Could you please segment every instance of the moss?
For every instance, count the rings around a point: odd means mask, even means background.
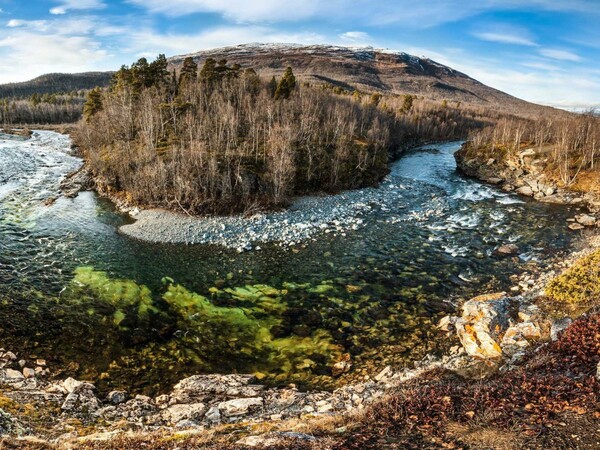
[[[546,288],[546,295],[552,299],[567,304],[580,306],[585,303],[591,306],[590,302],[597,302],[600,295],[600,249],[592,253],[576,262],[572,267],[559,276],[553,279]]]

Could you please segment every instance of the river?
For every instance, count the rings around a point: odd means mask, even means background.
[[[41,357],[70,374],[102,381],[104,387],[124,386],[147,392],[161,391],[184,376],[204,372],[252,372],[269,382],[328,386],[376,372],[388,364],[406,364],[446,345],[433,325],[462,299],[474,294],[510,288],[510,276],[533,266],[543,266],[550,256],[567,248],[569,240],[564,221],[573,214],[566,206],[536,203],[465,178],[456,172],[453,154],[460,146],[459,142],[430,145],[409,152],[391,166],[391,173],[379,187],[346,193],[323,201],[324,208],[353,206],[361,225],[343,232],[319,234],[291,248],[261,242],[261,250],[242,253],[214,245],[156,244],[135,240],[119,233],[119,227],[132,221],[109,202],[87,191],[72,199],[57,196],[60,180],[83,163],[71,154],[69,137],[39,130],[28,141],[0,134],[0,346],[17,346],[29,355]],[[496,257],[494,250],[505,243],[516,243],[521,251],[517,258]],[[333,363],[350,360],[353,368],[346,374],[331,373]]]

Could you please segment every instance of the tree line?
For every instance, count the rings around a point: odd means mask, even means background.
[[[144,57],[129,67],[124,66],[114,75],[109,88],[91,90],[84,108],[84,116],[75,135],[76,143],[82,148],[100,191],[120,196],[131,203],[182,210],[193,214],[249,211],[283,205],[293,196],[317,192],[331,192],[374,185],[386,174],[388,161],[403,146],[425,141],[464,137],[469,130],[484,125],[478,113],[401,96],[377,99],[365,94],[339,95],[329,90],[297,83],[291,67],[278,79],[264,80],[252,69],[208,58],[200,69],[192,58],[187,58],[178,72],[169,72],[165,55],[150,63]]]
[[[530,119],[510,117],[501,119],[494,124],[472,134],[469,151],[474,154],[485,155],[499,159],[504,159],[516,156],[525,149],[533,148],[543,162],[544,173],[551,179],[566,187],[572,186],[577,183],[583,174],[595,174],[596,180],[600,167],[598,159],[600,151],[600,117],[591,111],[583,114],[572,114],[560,112]]]

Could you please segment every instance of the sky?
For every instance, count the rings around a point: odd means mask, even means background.
[[[0,0],[0,83],[24,81],[45,73],[114,70],[143,56],[150,59],[161,53],[171,56],[212,48],[253,42],[370,46],[427,57],[465,73],[488,85],[533,102],[566,108],[586,109],[600,106],[600,0]]]

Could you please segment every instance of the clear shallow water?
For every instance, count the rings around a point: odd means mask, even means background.
[[[508,276],[521,270],[526,261],[544,264],[544,258],[569,244],[564,225],[569,208],[526,201],[457,175],[453,155],[460,143],[434,145],[410,152],[392,166],[391,174],[379,188],[343,194],[339,201],[365,203],[360,213],[364,226],[340,235],[325,234],[292,250],[261,244],[262,251],[239,254],[215,246],[147,244],[118,234],[118,226],[129,220],[115,211],[111,203],[87,191],[74,199],[59,198],[52,206],[44,206],[45,198],[57,196],[59,180],[82,163],[69,154],[69,139],[51,132],[36,132],[31,141],[0,140],[0,300],[0,341],[12,341],[63,366],[71,361],[71,372],[104,379],[107,385],[131,384],[142,390],[159,390],[186,374],[215,371],[259,372],[275,382],[316,380],[323,385],[331,382],[333,362],[350,357],[355,368],[341,380],[376,371],[388,363],[403,363],[438,348],[439,339],[433,325],[455,298],[508,287]],[[521,262],[495,257],[494,248],[512,241],[521,248]]]

